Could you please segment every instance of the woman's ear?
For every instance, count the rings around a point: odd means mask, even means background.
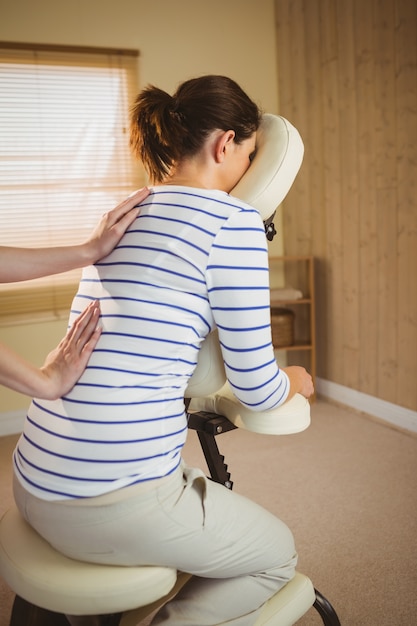
[[[229,147],[233,144],[235,136],[235,131],[231,130],[221,131],[216,139],[215,146],[215,156],[216,162],[220,163],[223,162],[226,155]]]

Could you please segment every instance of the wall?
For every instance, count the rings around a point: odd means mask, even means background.
[[[251,0],[213,0],[206,2],[195,0],[117,0],[21,0],[0,0],[0,40],[37,43],[131,48],[140,49],[139,70],[140,86],[153,83],[171,92],[181,80],[205,73],[219,73],[232,76],[266,112],[277,113],[277,81],[273,0],[260,0],[256,3]],[[41,364],[48,351],[54,347],[66,330],[65,315],[62,320],[40,320],[36,323],[4,326],[0,328],[0,341],[8,344],[34,363]],[[0,412],[12,412],[26,407],[29,399],[0,387]],[[281,252],[279,238],[275,238],[272,250],[275,255]]]
[[[164,0],[83,0],[0,0],[1,19],[0,24],[0,40],[40,43],[130,48],[140,49],[140,85],[154,83],[169,91],[175,88],[178,82],[201,73],[221,73],[229,75],[236,80],[266,109],[275,111],[277,107],[277,88],[273,0],[262,0],[255,5],[251,0],[214,0],[209,3],[197,0],[179,0],[172,2]]]
[[[413,0],[276,0],[277,57],[279,78],[280,110],[300,131],[305,143],[305,159],[301,170],[284,204],[285,254],[312,254],[316,257],[318,376],[322,379],[413,411],[417,410],[417,285],[417,3]]]

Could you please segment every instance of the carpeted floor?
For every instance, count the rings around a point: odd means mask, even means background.
[[[309,576],[315,585],[336,607],[342,626],[414,626],[417,622],[417,437],[394,429],[359,413],[319,400],[312,407],[312,425],[304,433],[281,437],[262,436],[239,430],[223,434],[217,438],[218,444],[228,463],[235,489],[260,503],[284,520],[293,529],[300,557],[298,570]],[[17,436],[0,438],[0,515],[11,503],[11,475],[10,458]],[[8,626],[13,595],[0,579],[0,626]],[[185,454],[188,463],[205,467],[195,432],[190,432]],[[313,609],[298,622],[298,626],[320,626],[322,621]]]

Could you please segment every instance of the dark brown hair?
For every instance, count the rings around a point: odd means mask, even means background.
[[[154,86],[148,86],[137,97],[131,112],[130,144],[135,156],[141,160],[152,182],[162,182],[175,164],[187,157],[191,157],[201,149],[208,135],[215,130],[233,130],[235,134],[234,142],[239,143],[251,136],[259,126],[261,115],[259,108],[247,95],[236,82],[226,76],[208,75],[186,81],[180,85],[173,96]]]

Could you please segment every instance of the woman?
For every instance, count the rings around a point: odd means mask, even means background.
[[[141,204],[140,215],[110,256],[85,271],[71,312],[74,317],[92,300],[100,300],[102,334],[85,372],[72,391],[56,402],[33,402],[15,456],[15,497],[22,514],[55,548],[76,559],[102,563],[166,565],[195,575],[182,591],[157,614],[152,624],[253,626],[264,603],[293,577],[297,558],[291,532],[280,520],[250,501],[207,479],[200,469],[186,467],[180,455],[188,432],[183,393],[196,365],[199,348],[210,330],[218,329],[228,379],[239,401],[257,411],[278,407],[298,391],[308,397],[314,392],[311,377],[302,367],[279,369],[274,359],[270,326],[267,249],[263,224],[256,210],[228,195],[250,165],[260,119],[259,109],[233,80],[220,76],[206,76],[184,82],[173,96],[151,86],[139,95],[132,112],[131,145],[147,170],[153,185],[150,196]]]

